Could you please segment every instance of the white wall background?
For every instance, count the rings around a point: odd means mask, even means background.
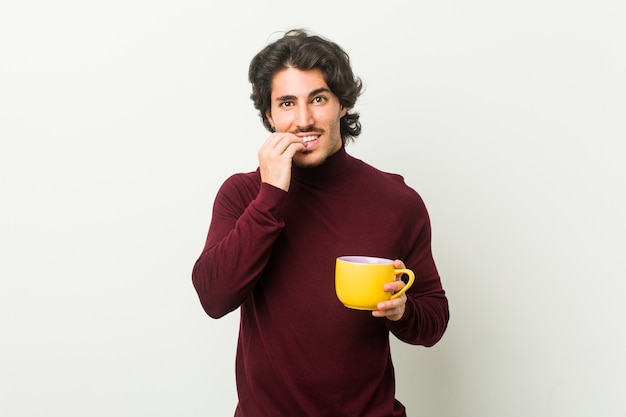
[[[266,136],[248,97],[247,64],[274,32],[303,25],[345,46],[368,89],[359,104],[365,133],[348,151],[383,169],[399,172],[423,195],[432,216],[435,255],[450,299],[452,317],[447,335],[434,349],[394,344],[399,396],[413,417],[532,417],[621,416],[626,415],[625,254],[626,246],[626,89],[625,6],[621,0],[433,1],[321,1],[305,3],[282,1],[33,1],[28,0],[0,5],[0,416],[231,416],[235,405],[234,360],[238,314],[214,321],[203,314],[190,281],[191,267],[202,249],[217,188],[229,174],[256,168],[256,151]]]

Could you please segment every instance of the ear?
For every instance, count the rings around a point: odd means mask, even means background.
[[[266,117],[269,123],[273,130],[275,130],[275,125],[273,121],[273,119],[271,115],[271,111],[268,109],[265,114]]]
[[[343,118],[347,113],[348,109],[346,107],[342,106],[340,108],[340,118]]]

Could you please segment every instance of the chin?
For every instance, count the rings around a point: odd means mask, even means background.
[[[313,151],[303,151],[298,158],[294,158],[293,162],[297,166],[303,168],[309,168],[318,166],[325,162],[326,157],[315,156]]]

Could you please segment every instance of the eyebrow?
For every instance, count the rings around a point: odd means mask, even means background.
[[[321,93],[326,92],[330,92],[329,88],[321,87],[310,92],[308,96],[309,99],[314,97]],[[297,97],[293,95],[285,95],[276,98],[276,101],[281,101],[279,102],[297,100]]]

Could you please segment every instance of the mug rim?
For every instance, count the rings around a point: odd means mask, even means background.
[[[341,256],[336,259],[346,262],[355,264],[370,265],[387,265],[395,263],[393,260],[386,258],[370,256],[360,255],[350,255],[346,256]]]

